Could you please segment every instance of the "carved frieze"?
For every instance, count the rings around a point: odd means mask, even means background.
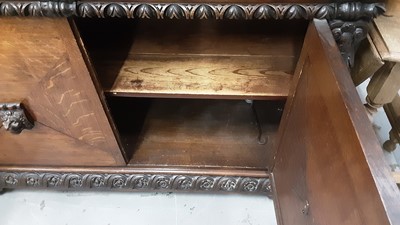
[[[96,2],[87,1],[83,2],[71,0],[59,0],[57,1],[0,1],[0,15],[7,16],[73,16],[95,18],[117,17],[120,18],[141,18],[172,19],[272,19],[276,20],[283,19],[310,19],[314,18],[323,19],[333,19],[350,20],[369,19],[376,16],[384,11],[384,6],[379,3],[363,3],[359,2],[339,3],[313,4],[299,4],[295,3],[275,4],[237,4],[231,3],[215,4],[201,3],[197,4],[177,3],[158,3],[118,2],[110,1]]]
[[[54,17],[59,16],[66,17],[76,15],[76,7],[77,1],[60,0],[62,1],[0,1],[0,15],[7,16],[39,16]]]
[[[115,190],[148,191],[176,191],[227,192],[254,193],[265,194],[270,196],[272,192],[269,178],[258,178],[230,176],[209,176],[158,174],[159,175],[149,174],[126,174],[70,173],[34,172],[0,172],[0,188],[41,188],[64,189],[77,190],[81,189],[98,190]]]
[[[2,124],[1,124],[4,128],[12,133],[17,134],[21,133],[23,129],[32,129],[34,125],[33,121],[31,120],[27,114],[25,114],[25,110],[21,104],[19,103],[0,103],[0,120]]]

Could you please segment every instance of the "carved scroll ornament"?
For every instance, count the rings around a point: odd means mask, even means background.
[[[264,194],[269,196],[273,195],[269,178],[258,178],[230,176],[207,176],[159,174],[155,175],[151,174],[112,174],[90,173],[75,173],[43,172],[0,172],[0,188],[44,188],[61,189],[82,190],[86,189],[93,190],[117,190],[144,191],[188,191],[211,192],[231,192]]]
[[[19,103],[0,103],[0,119],[4,128],[12,133],[17,134],[21,133],[23,129],[31,129],[35,126],[34,125],[33,121],[29,118],[27,114],[25,114],[25,110],[21,104]]]

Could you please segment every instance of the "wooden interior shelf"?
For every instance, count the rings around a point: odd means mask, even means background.
[[[95,64],[96,71],[102,81],[105,92],[115,96],[146,97],[213,98],[252,99],[275,99],[287,97],[293,72],[301,47],[304,35],[303,26],[294,27],[289,31],[283,31],[273,23],[268,23],[257,21],[243,21],[239,22],[221,21],[146,21],[142,20],[130,25],[133,33],[125,34],[125,40],[106,41],[113,46],[104,46],[101,41],[90,41],[93,50],[89,50]],[[88,40],[107,38],[112,38],[113,34],[118,32],[119,23],[115,26],[110,26],[111,31],[103,27],[101,33],[89,33],[86,28],[81,30],[87,31]]]
[[[267,71],[265,64],[266,60],[264,56],[258,57],[228,56],[184,56],[166,55],[162,56],[130,55],[120,72],[112,88],[106,91],[114,95],[127,96],[144,96],[159,97],[173,95],[181,97],[197,95],[199,97],[213,97],[260,98],[274,97],[281,98],[287,96],[291,77],[291,75],[282,72],[274,71]],[[279,64],[279,58],[269,60]]]

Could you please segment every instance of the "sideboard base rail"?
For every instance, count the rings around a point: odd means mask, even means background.
[[[185,191],[238,193],[260,194],[272,196],[270,177],[269,173],[258,171],[253,172],[239,171],[223,171],[191,170],[186,172],[182,169],[178,172],[167,169],[163,172],[150,169],[138,169],[126,167],[122,168],[75,168],[70,169],[44,168],[37,169],[33,168],[4,169],[0,170],[0,189],[15,189],[19,188],[40,189],[70,190],[111,191],[162,191],[166,192]]]

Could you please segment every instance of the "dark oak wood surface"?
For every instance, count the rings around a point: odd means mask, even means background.
[[[0,102],[23,102],[28,111],[35,120],[36,126],[33,130],[22,134],[10,137],[4,129],[0,130],[1,135],[0,142],[5,144],[0,149],[1,155],[0,159],[2,163],[12,164],[49,165],[121,165],[125,163],[104,112],[101,106],[100,101],[69,25],[67,19],[9,18],[0,18],[0,69],[2,73],[0,80]],[[25,155],[20,155],[22,150]]]
[[[400,194],[384,160],[382,151],[364,109],[353,85],[348,70],[342,60],[328,26],[325,21],[314,20],[307,33],[303,49],[295,75],[294,85],[290,93],[283,117],[283,121],[280,130],[281,138],[279,144],[275,167],[273,171],[276,204],[279,224],[349,224],[353,225],[400,224]]]

